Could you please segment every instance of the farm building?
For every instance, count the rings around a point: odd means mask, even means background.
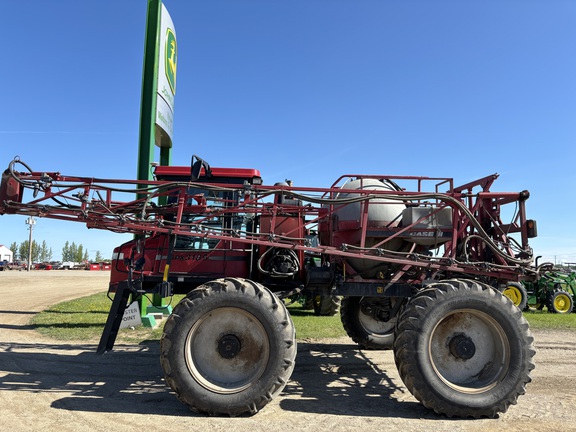
[[[9,248],[5,246],[0,244],[0,261],[4,261],[13,262],[13,253]]]

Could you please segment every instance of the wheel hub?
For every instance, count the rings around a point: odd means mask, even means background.
[[[450,351],[452,355],[459,359],[465,360],[469,360],[475,355],[476,349],[475,345],[471,338],[464,335],[457,335],[453,337],[449,344]]]
[[[555,300],[555,305],[557,309],[563,312],[567,310],[568,308],[568,302],[565,296],[561,295],[559,295]]]
[[[236,357],[239,353],[241,349],[241,344],[240,339],[236,336],[232,334],[227,334],[220,338],[218,342],[218,351],[220,355],[224,358],[229,359]]]

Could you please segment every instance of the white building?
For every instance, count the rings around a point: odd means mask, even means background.
[[[13,253],[9,248],[5,246],[0,244],[0,261],[4,261],[13,262]]]

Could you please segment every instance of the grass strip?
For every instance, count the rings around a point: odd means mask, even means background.
[[[78,340],[97,343],[99,339],[105,323],[111,303],[104,292],[58,304],[34,316],[31,323],[39,333],[51,338],[64,341]],[[309,310],[304,310],[300,302],[287,306],[295,323],[297,338],[301,340],[333,338],[346,336],[338,315],[330,317],[316,316]],[[562,315],[548,313],[545,309],[541,311],[526,311],[524,315],[533,329],[567,330],[576,330],[576,313]],[[159,340],[162,334],[163,323],[156,329],[141,327],[120,330],[117,339],[118,343],[140,343],[144,341]],[[175,296],[171,304],[175,305],[184,296]]]

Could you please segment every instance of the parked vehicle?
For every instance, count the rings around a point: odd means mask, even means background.
[[[68,261],[64,261],[58,265],[57,269],[62,270],[76,270],[83,269],[85,268],[85,264],[81,262]]]
[[[527,300],[527,309],[540,310],[546,306],[549,313],[567,314],[574,311],[574,303],[576,300],[576,272],[573,271],[569,272],[553,269],[541,273],[541,278],[534,282],[526,282]]]

